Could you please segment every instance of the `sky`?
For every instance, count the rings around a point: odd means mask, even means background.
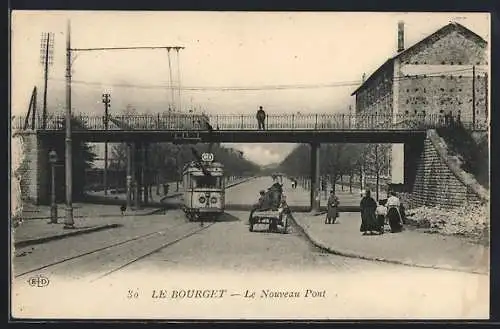
[[[405,46],[412,45],[451,21],[459,22],[489,41],[490,19],[487,13],[434,13],[262,12],[126,12],[14,11],[12,15],[11,54],[11,99],[13,116],[26,114],[33,86],[37,85],[39,92],[38,100],[41,106],[43,85],[43,67],[40,62],[40,40],[42,32],[51,32],[55,34],[53,64],[50,68],[47,100],[49,113],[64,111],[65,93],[65,49],[67,20],[71,20],[71,48],[154,46],[183,46],[177,58],[177,51],[170,51],[170,71],[168,54],[165,49],[147,50],[75,52],[73,56],[72,73],[72,107],[74,112],[103,114],[102,92],[111,93],[111,113],[117,113],[132,105],[139,112],[162,112],[172,106],[210,113],[229,114],[254,113],[260,105],[269,113],[321,113],[346,112],[355,102],[350,95],[359,84],[363,73],[369,75],[388,58],[395,54],[397,45],[397,24],[401,19],[405,24]],[[279,162],[293,149],[294,144],[242,144],[233,146],[243,151],[246,157],[259,164]],[[310,88],[276,90],[273,86],[306,85]],[[247,87],[260,90],[220,91],[219,87]],[[190,90],[175,91],[173,101],[170,86],[170,74],[174,84]],[[319,85],[340,84],[345,86],[325,87]]]

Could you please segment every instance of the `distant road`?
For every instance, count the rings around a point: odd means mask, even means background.
[[[266,190],[272,185],[273,181],[271,177],[259,177],[257,178],[233,187],[226,195],[226,205],[250,205],[254,203],[259,199],[259,190]],[[283,179],[284,191],[287,197],[287,203],[293,207],[306,207],[310,206],[310,192],[299,185],[296,189],[292,189],[292,183],[289,179],[285,178]],[[344,191],[341,191],[341,187],[337,185],[336,192],[342,206],[354,207],[359,206],[360,199],[359,190],[353,189],[352,195],[349,191],[349,189],[344,187]],[[322,206],[325,206],[328,195],[322,192],[320,202]]]

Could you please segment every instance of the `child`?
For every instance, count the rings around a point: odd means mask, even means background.
[[[379,233],[382,234],[384,233],[385,219],[386,214],[387,216],[387,207],[384,206],[385,202],[381,200],[379,200],[378,203],[378,205],[376,209],[377,222],[379,226]]]

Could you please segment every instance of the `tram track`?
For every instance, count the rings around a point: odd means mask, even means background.
[[[58,267],[68,266],[75,262],[83,262],[94,257],[94,261],[100,259],[99,265],[106,266],[106,258],[110,259],[110,263],[116,262],[113,256],[121,256],[129,251],[132,255],[139,248],[139,254],[127,259],[119,265],[107,270],[104,275],[100,276],[99,278],[107,276],[151,255],[178,242],[186,239],[206,229],[215,224],[215,222],[211,223],[207,223],[203,226],[192,229],[194,223],[184,222],[177,225],[164,227],[160,229],[123,240],[55,261],[39,266],[15,275],[14,278],[19,278],[45,270],[54,270]],[[119,249],[124,246],[127,246],[127,250]],[[180,235],[176,234],[179,230],[183,231]],[[186,233],[182,228],[187,228]],[[168,234],[167,242],[164,241]],[[150,245],[154,246],[148,248]]]

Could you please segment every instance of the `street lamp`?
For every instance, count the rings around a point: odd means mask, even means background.
[[[49,162],[51,165],[51,208],[50,212],[51,216],[50,224],[57,224],[57,218],[58,220],[57,211],[56,197],[55,178],[56,173],[55,171],[55,167],[58,160],[56,151],[53,150],[49,152]]]
[[[109,143],[105,142],[104,161],[104,190],[104,194],[107,195],[108,189],[107,173],[108,169],[108,144]],[[105,115],[104,119],[105,129],[107,132],[108,128],[108,113],[110,105],[111,100],[110,99],[110,94],[106,93],[105,92],[102,96],[102,101],[105,107]]]

